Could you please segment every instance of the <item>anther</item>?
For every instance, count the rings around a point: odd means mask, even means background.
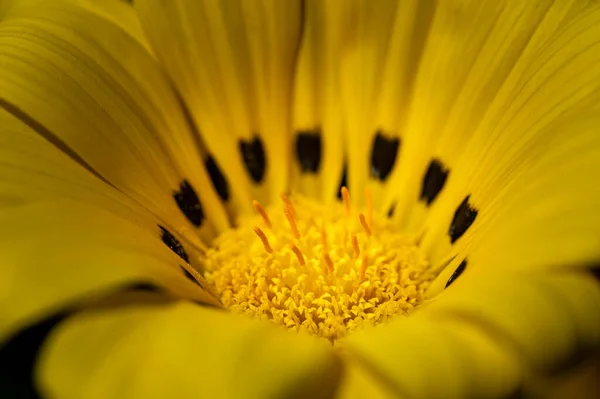
[[[365,278],[366,271],[368,260],[368,255],[365,253],[362,258],[360,271],[360,275],[359,276],[361,281],[363,281]]]
[[[370,227],[367,222],[363,213],[360,213],[359,215],[359,219],[362,226],[365,231],[366,234],[369,238],[371,235],[371,231]]]
[[[357,260],[360,255],[360,247],[359,247],[357,238],[355,234],[353,234],[351,238],[353,250],[353,258]]]
[[[342,198],[344,206],[346,211],[346,215],[349,216],[350,216],[350,196],[347,187],[343,186],[342,185],[341,192]]]
[[[373,225],[373,204],[372,193],[368,186],[365,189],[365,194],[367,206],[367,217],[368,225],[371,226]]]
[[[329,271],[332,272],[334,271],[334,264],[329,254],[325,251],[323,251],[322,254],[324,260],[326,265],[327,265]]]
[[[383,221],[385,216],[373,208],[373,225],[369,222],[367,201],[360,207],[352,205],[350,217],[346,216],[340,187],[340,200],[334,204],[321,204],[310,199],[289,194],[276,199],[280,208],[274,213],[268,208],[272,229],[268,230],[259,213],[254,211],[254,216],[239,228],[229,230],[215,240],[213,248],[207,251],[202,262],[207,271],[199,283],[206,282],[221,300],[224,306],[234,312],[270,320],[295,331],[305,331],[333,342],[364,326],[384,323],[396,314],[407,314],[425,298],[427,287],[435,276],[425,256],[410,237],[399,233],[398,226]],[[374,186],[369,185],[375,206],[377,200]],[[364,307],[356,303],[359,299],[370,304]],[[292,200],[294,209],[287,204],[286,197]],[[359,223],[361,216],[368,231]],[[371,232],[368,238],[364,231]],[[269,282],[264,284],[265,275]]]
[[[408,274],[408,278],[413,281],[417,281],[419,279],[420,275],[420,273],[416,271],[412,271]]]
[[[284,193],[283,192],[279,195],[282,200],[284,204],[284,208],[289,208],[291,211],[293,216],[295,217],[295,210],[293,205],[291,201],[288,196]]]
[[[291,230],[293,235],[296,239],[300,238],[300,234],[297,228],[292,209],[288,207],[284,207],[284,213],[290,225]]]
[[[291,243],[290,246],[291,250],[293,251],[297,258],[300,264],[300,265],[304,266],[306,264],[302,253],[298,247],[293,243]]]
[[[321,228],[320,234],[320,238],[321,244],[325,250],[326,246],[327,248],[327,235],[324,224],[323,224]]]
[[[253,205],[255,209],[261,216],[263,220],[267,227],[271,228],[272,226],[270,220],[266,211],[263,207],[258,201],[254,200],[253,201]]]
[[[254,231],[258,237],[259,237],[263,244],[265,251],[269,253],[273,253],[273,250],[270,245],[266,236],[260,227],[256,227],[255,226]]]

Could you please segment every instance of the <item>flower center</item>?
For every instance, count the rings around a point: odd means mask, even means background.
[[[205,262],[207,280],[213,284],[224,305],[233,311],[262,319],[268,319],[296,331],[304,331],[333,341],[362,326],[383,323],[393,316],[409,314],[423,299],[425,292],[434,275],[429,272],[428,263],[418,246],[415,238],[403,234],[385,217],[373,214],[371,205],[362,211],[351,207],[348,191],[342,188],[343,202],[326,207],[300,196],[290,199],[282,194],[283,206],[265,210],[257,201],[253,202],[258,215],[241,222],[241,227],[225,232],[216,239],[212,248],[207,252]]]

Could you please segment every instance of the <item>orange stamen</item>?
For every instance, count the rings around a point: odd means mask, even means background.
[[[295,210],[293,205],[291,201],[288,196],[284,193],[281,193],[280,196],[284,204],[284,208],[289,208],[291,211],[293,216],[295,217]]]
[[[320,240],[323,247],[324,248],[328,247],[327,246],[327,235],[324,224],[323,224],[321,228],[320,235]]]
[[[346,211],[346,215],[349,216],[350,214],[350,197],[348,189],[344,186],[341,189],[341,193],[344,206]]]
[[[269,242],[265,234],[260,227],[256,227],[255,226],[254,231],[261,240],[263,244],[265,251],[269,253],[273,253],[273,250],[269,243]]]
[[[294,253],[298,259],[300,265],[304,266],[305,264],[305,260],[302,253],[298,247],[293,243],[291,243],[290,246],[291,249]]]
[[[368,225],[371,226],[373,225],[373,202],[372,193],[368,186],[365,188],[365,192],[367,207],[367,217]]]
[[[371,234],[371,230],[367,222],[363,213],[360,213],[359,215],[359,219],[362,226],[365,231],[365,232],[370,238]]]
[[[363,254],[360,271],[360,279],[361,281],[365,279],[365,275],[367,266],[368,259],[368,255],[366,254],[367,253]]]
[[[360,249],[357,238],[355,234],[353,234],[351,238],[353,250],[353,258],[357,260],[360,255]]]
[[[290,225],[291,230],[293,235],[296,239],[300,238],[300,234],[297,228],[292,209],[288,207],[284,208],[284,213]]]
[[[329,271],[332,272],[334,271],[334,264],[329,254],[325,251],[323,251],[322,256],[323,254],[323,258],[327,266]]]
[[[258,201],[254,200],[253,201],[253,205],[255,209],[261,216],[264,222],[268,228],[272,227],[270,220],[266,211],[263,207]]]

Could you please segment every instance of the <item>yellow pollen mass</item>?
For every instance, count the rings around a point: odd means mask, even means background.
[[[282,193],[282,203],[267,209],[255,201],[256,215],[240,221],[240,227],[227,231],[217,238],[206,254],[204,261],[206,279],[215,287],[223,304],[232,311],[259,319],[270,320],[295,331],[302,331],[334,341],[357,329],[382,323],[393,317],[410,313],[423,299],[426,290],[435,275],[429,271],[429,263],[419,248],[415,237],[402,234],[387,217],[373,214],[369,197],[367,209],[353,209],[350,203],[348,189],[342,190],[343,202],[326,207],[301,196],[290,198]]]

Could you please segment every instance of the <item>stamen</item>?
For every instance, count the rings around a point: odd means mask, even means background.
[[[353,234],[351,238],[353,250],[353,258],[357,260],[360,255],[360,249],[357,238],[355,234]]]
[[[273,253],[273,250],[269,243],[269,242],[265,234],[260,227],[258,227],[258,226],[254,228],[254,231],[258,237],[259,237],[263,244],[265,251],[269,253]]]
[[[370,238],[371,234],[371,230],[367,222],[363,213],[360,213],[359,215],[359,219],[362,226],[365,231],[365,232]]]
[[[255,209],[261,216],[264,222],[268,228],[272,227],[270,220],[266,211],[263,207],[257,200],[253,200],[253,205]]]
[[[341,193],[344,206],[346,211],[346,215],[349,216],[350,216],[350,197],[348,189],[344,186],[341,189]]]
[[[365,279],[366,270],[368,261],[368,254],[366,253],[364,254],[363,254],[360,271],[359,277],[361,281],[364,281]]]
[[[368,224],[369,226],[373,226],[373,204],[372,193],[369,187],[365,187],[365,192],[367,207],[367,218]]]
[[[330,272],[333,272],[334,270],[334,264],[329,254],[325,251],[323,251],[322,255],[327,266]]]
[[[293,208],[289,204],[287,195],[280,196],[283,202],[267,209],[272,228],[268,231],[260,211],[239,227],[224,233],[215,239],[203,258],[204,278],[225,306],[233,312],[265,320],[269,319],[294,331],[302,331],[325,338],[332,342],[366,326],[384,323],[396,316],[410,314],[424,299],[431,282],[439,272],[431,272],[431,267],[419,247],[414,244],[414,237],[402,234],[397,225],[375,211],[371,222],[368,216],[368,208],[351,210],[352,217],[347,216],[345,205],[350,204],[348,194],[345,189],[347,203],[320,204],[303,197],[294,196]],[[256,240],[256,235],[261,240],[262,246]]]
[[[320,240],[324,250],[325,249],[327,248],[327,235],[324,224],[322,226],[320,232]]]
[[[296,239],[300,239],[300,234],[297,228],[292,209],[288,207],[284,207],[284,213],[290,225],[290,226],[292,233]]]
[[[291,250],[293,251],[297,258],[300,264],[300,265],[304,266],[306,263],[303,255],[299,248],[293,243],[291,243],[290,246]]]
[[[290,209],[293,216],[295,217],[296,215],[294,207],[291,201],[288,196],[284,193],[283,192],[279,195],[282,200],[284,204],[284,209],[287,208],[289,208]]]

